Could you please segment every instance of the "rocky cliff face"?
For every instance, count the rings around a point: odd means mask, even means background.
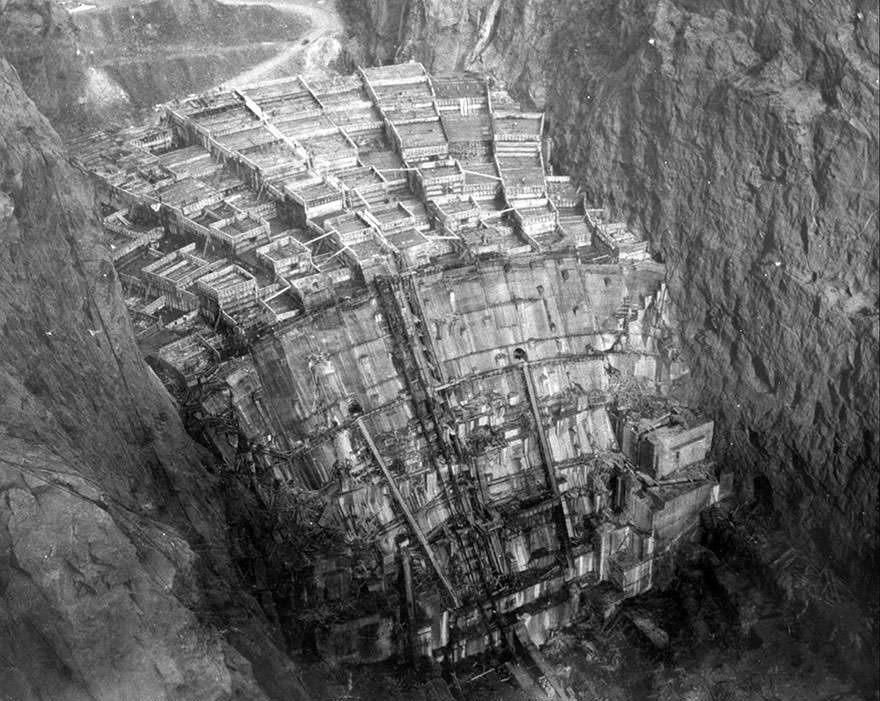
[[[296,40],[303,32],[307,23],[304,18],[266,6],[240,7],[223,4],[213,0],[152,0],[154,1],[112,6],[97,11],[77,13],[74,18],[82,48],[94,70],[105,75],[119,87],[134,106],[149,109],[158,103],[191,93],[206,90],[236,75],[243,69],[275,55],[288,42]]]
[[[229,6],[213,0],[161,0],[101,6],[70,15],[50,0],[0,0],[0,54],[15,67],[27,92],[54,127],[66,135],[95,131],[107,124],[139,121],[155,104],[212,87],[273,56],[299,39],[309,23],[303,16],[264,6]]]
[[[0,689],[11,698],[117,699],[208,698],[302,698],[304,694],[257,604],[244,594],[229,557],[223,503],[201,454],[185,435],[170,399],[137,353],[113,267],[99,243],[90,190],[67,163],[58,138],[24,92],[12,68],[0,58],[0,417]]]
[[[878,397],[878,164],[878,11],[876,3],[716,1],[660,0],[648,4],[602,0],[567,2],[470,0],[413,2],[365,0],[342,3],[353,34],[349,52],[360,61],[415,57],[435,71],[453,67],[479,69],[493,74],[548,111],[554,160],[576,176],[592,201],[623,213],[649,233],[655,250],[667,260],[696,397],[715,413],[720,426],[719,456],[739,467],[746,492],[756,475],[767,477],[777,507],[795,539],[831,557],[857,580],[877,555]]]
[[[78,111],[84,99],[87,81],[85,58],[78,49],[75,29],[67,13],[48,0],[37,2],[33,0],[0,0],[0,54],[15,67],[29,95],[43,114],[54,121],[64,115],[70,119],[72,111]]]

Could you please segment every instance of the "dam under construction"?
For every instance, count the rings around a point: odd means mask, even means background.
[[[201,94],[161,106],[159,124],[96,134],[72,143],[73,162],[92,177],[101,203],[104,228],[142,354],[177,401],[189,431],[213,452],[220,472],[244,481],[276,520],[269,547],[285,575],[260,602],[283,619],[292,643],[344,664],[426,659],[453,670],[473,659],[499,655],[508,678],[532,698],[573,698],[539,649],[555,633],[590,612],[610,622],[626,599],[647,592],[678,546],[698,531],[701,512],[729,495],[732,481],[709,460],[714,424],[678,400],[675,386],[689,372],[678,353],[675,310],[665,284],[666,271],[639,232],[589,203],[566,175],[551,172],[543,114],[522,109],[503,88],[474,73],[430,75],[417,62],[362,69],[352,76],[289,77]],[[663,630],[634,615],[631,623],[662,648]],[[267,565],[244,556],[239,565],[257,572]]]

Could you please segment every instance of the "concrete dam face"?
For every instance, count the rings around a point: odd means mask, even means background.
[[[543,114],[526,111],[478,74],[429,75],[415,62],[327,78],[286,78],[205,94],[163,106],[162,124],[83,138],[73,144],[74,161],[94,178],[104,210],[104,224],[141,348],[150,364],[177,397],[192,432],[279,517],[274,536],[283,555],[284,616],[310,648],[335,661],[372,662],[407,656],[452,665],[495,650],[510,650],[514,674],[527,691],[543,676],[564,697],[569,693],[546,668],[537,646],[577,619],[586,599],[610,616],[626,599],[651,589],[655,561],[696,530],[701,512],[729,493],[729,481],[708,458],[714,425],[676,400],[676,389],[687,373],[676,348],[675,313],[666,290],[664,265],[653,260],[641,234],[590,205],[566,176],[551,174],[546,164]]]

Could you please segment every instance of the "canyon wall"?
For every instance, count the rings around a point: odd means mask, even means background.
[[[276,47],[252,45],[220,52],[207,51],[196,54],[189,53],[163,52],[151,57],[138,56],[129,60],[109,61],[100,67],[93,70],[104,74],[110,82],[124,94],[126,102],[137,108],[145,111],[159,103],[202,90],[207,90],[238,74],[244,68],[268,59],[277,53]]]
[[[740,469],[740,485],[747,494],[756,475],[767,477],[778,509],[796,540],[832,558],[859,582],[877,556],[877,492],[880,403],[878,399],[878,165],[878,3],[788,2],[659,0],[651,3],[460,0],[453,1],[349,0],[340,4],[350,29],[349,55],[358,61],[421,60],[429,70],[467,68],[488,72],[522,97],[547,110],[553,160],[576,178],[593,204],[609,207],[644,229],[669,268],[670,291],[678,307],[683,352],[693,372],[693,396],[715,415],[719,425],[718,456]]]
[[[245,7],[225,5],[214,0],[159,0],[86,9],[70,15],[51,1],[21,0],[0,0],[0,54],[16,69],[27,92],[39,109],[64,135],[94,131],[108,124],[141,121],[155,104],[198,91],[207,90],[293,45],[309,26],[306,17],[267,6]]]
[[[103,246],[86,180],[69,166],[59,140],[24,92],[14,70],[0,58],[0,408],[0,689],[12,699],[305,698],[294,668],[259,607],[248,594],[230,559],[223,500],[203,455],[187,438],[167,393],[144,364],[135,345],[114,269]]]
[[[182,2],[170,2],[166,0],[152,0],[148,2],[112,5],[97,11],[76,13],[73,20],[81,35],[81,39],[98,56],[112,54],[114,50],[123,50],[125,46],[131,53],[144,48],[161,48],[171,45],[212,46],[216,49],[261,41],[269,42],[289,40],[303,29],[304,23],[301,19],[266,6],[243,8],[220,3],[215,0],[186,0]]]
[[[159,103],[191,93],[207,90],[240,73],[242,69],[267,59],[278,53],[283,43],[296,40],[308,25],[304,18],[266,6],[240,7],[227,5],[211,0],[188,0],[182,1],[154,0],[150,2],[113,6],[98,11],[77,13],[74,17],[82,50],[96,70],[105,72],[113,82],[121,88],[133,106],[148,109]]]
[[[78,51],[76,30],[67,13],[52,2],[35,2],[31,0],[0,0],[0,56],[6,59],[16,70],[28,94],[43,114],[53,121],[79,110],[85,95],[87,82],[85,57]]]

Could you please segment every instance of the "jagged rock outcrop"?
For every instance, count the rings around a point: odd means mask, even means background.
[[[63,115],[68,119],[81,110],[84,100],[87,81],[85,58],[78,49],[76,31],[68,13],[49,0],[0,0],[0,55],[15,67],[28,94],[42,113],[54,122]]]
[[[603,0],[558,3],[518,0],[497,7],[489,0],[424,1],[366,0],[343,4],[352,33],[351,55],[375,61],[413,57],[434,71],[465,66],[489,72],[547,110],[555,160],[579,179],[591,202],[615,209],[643,227],[668,263],[695,395],[720,421],[719,455],[741,469],[741,486],[747,490],[756,474],[768,478],[776,505],[795,539],[819,550],[860,582],[877,556],[877,492],[880,403],[878,399],[878,228],[880,224],[878,184],[878,11],[876,3],[717,1],[657,0],[649,4]]]
[[[59,139],[26,96],[11,66],[0,58],[0,399],[0,686],[6,699],[140,699],[305,698],[293,664],[280,650],[278,640],[256,603],[243,592],[229,555],[223,504],[202,453],[188,440],[166,392],[144,364],[135,345],[114,269],[99,241],[91,194],[84,178],[68,165]]]

